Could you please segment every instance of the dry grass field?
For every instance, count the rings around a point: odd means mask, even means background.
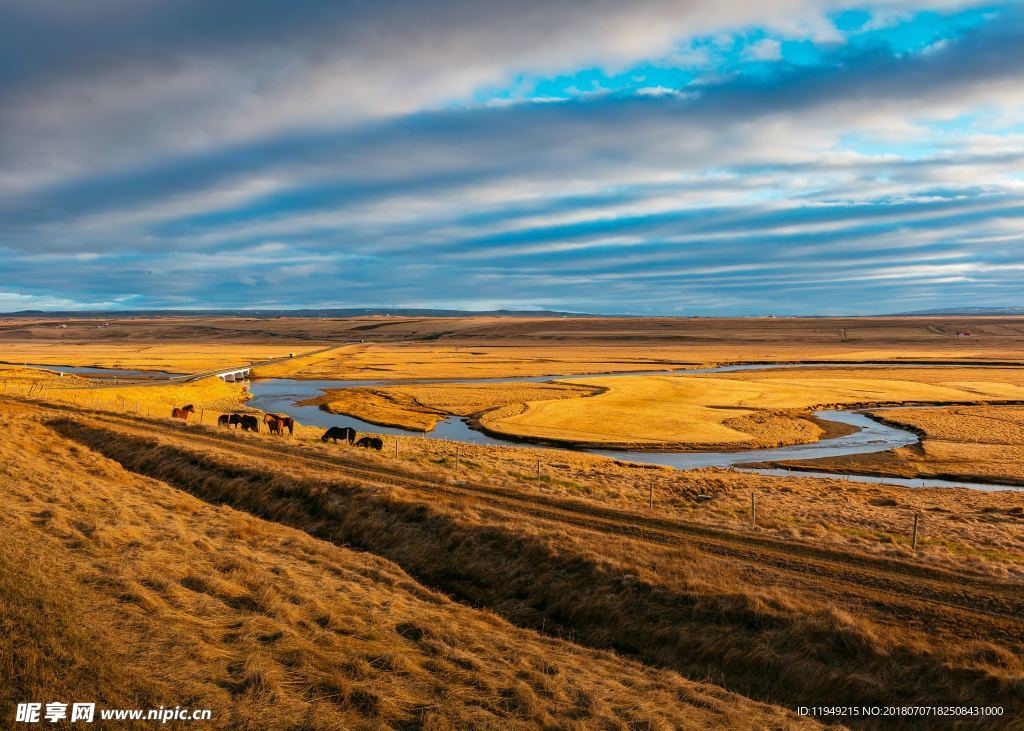
[[[554,484],[537,490],[506,487],[499,480],[453,479],[449,466],[362,452],[68,407],[24,406],[4,406],[25,437],[4,462],[5,521],[19,520],[17,534],[42,549],[71,592],[58,593],[27,561],[13,561],[2,585],[56,606],[53,612],[15,615],[18,631],[48,636],[40,618],[67,617],[61,597],[84,608],[83,633],[50,627],[55,643],[101,638],[82,655],[82,672],[63,674],[36,655],[34,674],[49,688],[122,669],[144,686],[137,698],[183,696],[221,710],[224,726],[243,727],[417,726],[424,713],[432,729],[471,725],[526,726],[789,727],[796,721],[782,710],[817,703],[997,703],[1011,719],[1024,713],[1023,588],[980,573],[934,568],[916,558],[884,557],[837,546],[720,527],[568,497]],[[128,644],[108,641],[127,625]],[[125,660],[116,647],[144,648]],[[986,722],[968,718],[964,727],[985,727]],[[728,695],[708,682],[747,696]]]
[[[703,361],[691,361],[685,349],[662,347],[638,349],[620,345],[490,345],[452,345],[408,343],[361,343],[346,346],[325,354],[261,368],[258,375],[265,377],[312,379],[366,379],[389,380],[420,379],[465,379],[550,376],[566,374],[586,374],[679,369],[704,365]]]
[[[292,352],[300,354],[310,348],[284,345],[244,344],[205,342],[167,344],[155,343],[136,344],[116,343],[86,343],[55,341],[48,342],[28,341],[6,342],[0,341],[0,363],[79,366],[179,373],[200,373],[223,367],[246,365],[253,362],[286,357]]]
[[[798,476],[770,477],[717,469],[682,472],[559,449],[456,444],[416,437],[385,437],[382,453],[319,442],[322,429],[304,424],[289,438],[216,429],[217,414],[251,409],[244,386],[213,378],[145,386],[0,365],[0,694],[5,708],[38,695],[87,698],[109,707],[187,706],[212,709],[216,728],[791,728],[818,724],[792,715],[796,706],[829,704],[1000,705],[1003,718],[960,718],[960,728],[1011,727],[1024,719],[1024,494],[960,489],[913,489]],[[532,438],[608,443],[736,448],[818,440],[823,427],[808,417],[812,407],[866,406],[925,435],[923,446],[880,456],[893,474],[950,474],[973,480],[1018,474],[1024,442],[1024,407],[995,402],[1024,400],[1024,372],[991,364],[1024,359],[1024,319],[717,320],[355,318],[343,320],[157,318],[96,324],[0,321],[0,361],[15,361],[9,348],[81,355],[79,364],[200,371],[295,352],[333,349],[268,366],[260,375],[391,380],[625,371],[756,360],[893,360],[978,361],[972,366],[901,368],[852,367],[644,377],[590,376],[559,384],[411,384],[333,391],[318,401],[365,420],[427,427],[444,413],[474,416],[490,428]],[[171,420],[170,408],[192,402],[205,420]],[[939,408],[879,409],[896,404],[945,404]],[[916,548],[909,538],[915,514],[920,528]]]
[[[929,476],[958,480],[1024,485],[1024,406],[955,406],[954,407],[889,409],[873,411],[875,417],[897,426],[913,430],[923,437],[920,444],[871,455],[853,455],[848,457],[806,461],[796,466],[808,469],[903,477]]]
[[[0,361],[18,363],[27,355],[53,355],[37,362],[73,365],[120,364],[193,372],[216,366],[260,360],[294,351],[310,351],[326,345],[350,345],[328,356],[273,367],[264,374],[269,377],[382,379],[546,375],[682,368],[711,363],[808,360],[837,362],[908,361],[1024,362],[1024,317],[785,318],[723,319],[681,318],[532,318],[492,317],[440,318],[412,317],[298,318],[164,317],[156,318],[80,319],[0,318]],[[232,361],[211,363],[206,352]],[[90,352],[101,345],[111,350]],[[133,351],[141,360],[125,357]]]
[[[373,423],[421,431],[431,431],[438,421],[450,415],[471,416],[491,409],[537,401],[576,398],[593,395],[600,392],[599,388],[580,385],[557,383],[505,383],[501,384],[425,384],[376,388],[360,387],[327,391],[324,397],[303,402],[302,405],[319,405],[331,413],[345,414]]]
[[[258,729],[423,727],[435,728],[558,726],[568,728],[702,728],[712,725],[751,729],[803,725],[789,712],[603,652],[517,628],[487,612],[464,607],[420,585],[391,562],[316,539],[305,532],[206,503],[167,484],[135,473],[45,426],[52,414],[2,401],[0,424],[12,447],[0,461],[0,694],[5,712],[16,702],[39,697],[89,699],[108,707],[153,707],[178,704],[213,710],[213,727]]]
[[[630,510],[648,511],[650,502],[656,513],[719,526],[741,529],[748,527],[750,491],[760,494],[758,530],[784,539],[795,538],[885,555],[926,561],[931,564],[1024,579],[1024,534],[1017,519],[1024,508],[1024,495],[943,489],[916,490],[880,485],[863,485],[842,480],[761,477],[719,469],[684,472],[571,451],[510,446],[461,445],[422,438],[384,436],[383,460],[397,461],[420,474],[443,483],[454,476],[456,446],[460,453],[458,475],[520,491],[538,491]],[[141,409],[108,394],[153,391],[153,396],[180,404],[185,394],[208,405],[204,425],[193,416],[188,428],[216,434],[214,401],[203,401],[200,392],[208,387],[210,396],[223,399],[244,394],[239,385],[209,379],[193,384],[153,387],[35,390],[32,394],[59,409],[78,408],[137,417],[152,414],[154,420],[170,424],[169,409]],[[299,424],[293,437],[282,439],[265,433],[245,435],[233,431],[260,449],[260,445],[286,443],[332,456],[344,448],[319,443],[324,428]],[[922,534],[923,553],[914,554],[909,545],[909,528],[913,512],[928,514],[927,533]],[[241,404],[234,410],[260,413]],[[699,494],[713,498],[709,502],[698,501]],[[467,410],[477,405],[471,401],[461,406]]]
[[[173,408],[192,404],[197,412],[191,419],[196,420],[202,415],[207,423],[216,423],[216,417],[223,413],[253,411],[244,404],[249,397],[245,384],[241,382],[229,383],[214,377],[185,382],[147,384],[130,381],[116,383],[66,374],[62,377],[52,371],[0,366],[0,390],[26,395],[41,395],[48,399],[65,403],[121,412],[131,412],[154,417],[169,416]]]
[[[600,446],[663,448],[736,448],[767,447],[813,441],[822,436],[822,429],[807,417],[816,408],[907,403],[944,403],[1024,400],[1024,372],[1014,368],[849,368],[752,371],[723,374],[588,378],[571,382],[601,387],[606,391],[591,398],[530,403],[502,408],[485,414],[480,421],[490,431],[503,435],[554,442]]]

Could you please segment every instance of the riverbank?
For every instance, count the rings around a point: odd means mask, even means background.
[[[852,455],[796,462],[782,460],[759,466],[781,467],[788,469],[905,478],[934,478],[972,482],[991,482],[1024,486],[1024,406],[1018,404],[990,405],[958,405],[923,409],[904,408],[873,411],[868,415],[879,422],[916,433],[921,441],[914,445],[874,454]]]

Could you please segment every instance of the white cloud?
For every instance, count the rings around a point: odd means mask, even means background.
[[[774,61],[782,59],[781,44],[779,40],[768,38],[764,38],[752,44],[746,49],[745,56],[746,58],[757,61]]]

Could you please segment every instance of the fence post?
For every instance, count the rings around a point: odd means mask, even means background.
[[[751,508],[750,512],[751,518],[751,528],[756,527],[756,499],[754,491],[751,491]]]
[[[918,529],[919,523],[920,513],[915,513],[914,518],[913,526],[912,543],[912,550],[916,551],[917,547],[918,537]]]
[[[460,467],[460,444],[456,443],[455,467],[455,471],[458,472]]]
[[[649,509],[653,510],[653,501],[654,485],[652,481],[649,485]]]
[[[538,457],[536,464],[536,480],[539,482],[541,478],[541,461]]]
[[[199,422],[200,424],[203,423],[204,416],[205,410],[204,408],[201,408]]]
[[[395,437],[395,445],[394,454],[395,458],[398,458],[399,454],[399,438],[397,434]]]

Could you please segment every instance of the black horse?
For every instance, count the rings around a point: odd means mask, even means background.
[[[219,427],[229,428],[230,427],[236,427],[241,424],[243,416],[237,413],[229,414],[224,414],[219,416],[217,422]]]
[[[259,420],[256,416],[248,415],[242,415],[240,423],[243,431],[250,431],[259,432]]]
[[[356,446],[368,449],[374,449],[380,452],[383,448],[383,440],[379,437],[364,436],[355,442],[355,446]]]
[[[336,444],[340,440],[346,440],[351,446],[354,442],[356,437],[356,430],[350,427],[330,427],[321,438],[321,441],[325,443],[329,440],[333,440]]]

